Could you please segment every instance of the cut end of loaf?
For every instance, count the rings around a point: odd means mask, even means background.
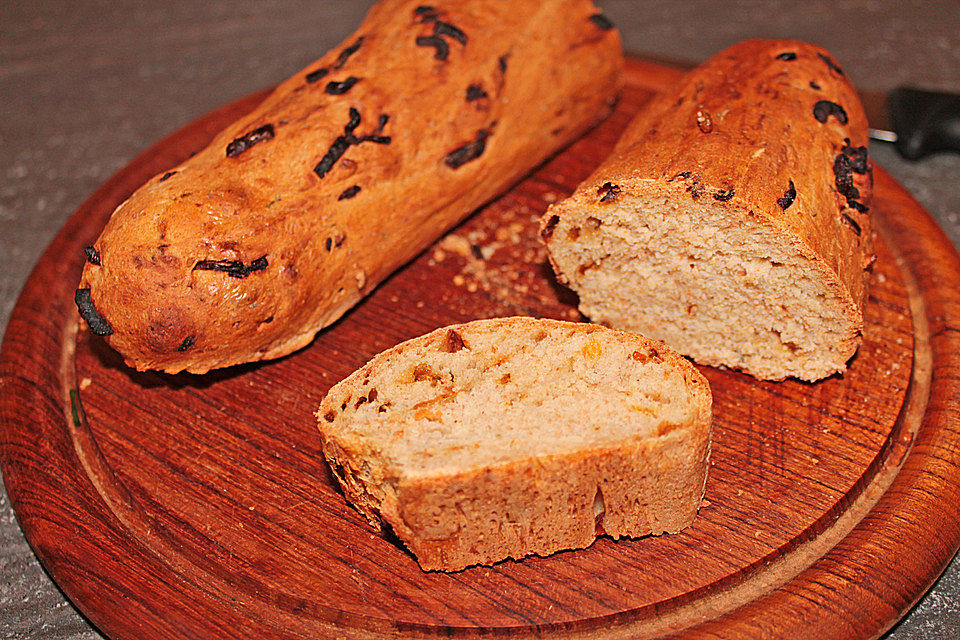
[[[324,452],[347,497],[376,526],[383,519],[413,553],[425,570],[458,570],[471,565],[589,546],[598,534],[629,537],[678,531],[693,522],[703,494],[709,449],[711,399],[707,382],[690,364],[663,345],[633,334],[590,325],[526,318],[510,318],[474,322],[441,329],[384,352],[332,389],[317,412]]]
[[[616,201],[599,206],[585,199],[588,188],[552,208],[544,217],[545,240],[559,279],[579,293],[581,311],[595,322],[640,333],[660,340],[702,364],[739,369],[761,379],[780,380],[791,376],[812,382],[843,370],[860,343],[862,313],[828,267],[797,241],[789,242],[769,219],[728,202],[719,203],[705,197],[699,203],[670,192],[673,186],[652,180],[633,183],[629,192],[619,193]]]

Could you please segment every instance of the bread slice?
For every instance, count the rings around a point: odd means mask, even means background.
[[[731,47],[686,76],[673,92],[656,97],[626,130],[611,156],[566,200],[553,206],[542,219],[541,233],[559,277],[580,295],[580,310],[592,320],[659,339],[700,363],[738,368],[761,379],[777,380],[792,376],[811,381],[842,371],[860,344],[869,267],[874,260],[868,203],[873,180],[867,156],[867,123],[856,94],[840,67],[823,49],[796,41],[752,40]]]
[[[679,531],[693,522],[703,496],[710,447],[711,395],[707,382],[691,364],[659,343],[631,334],[595,325],[517,317],[470,322],[439,329],[383,352],[329,391],[318,411],[323,452],[349,501],[378,529],[385,523],[416,557],[423,569],[453,571],[471,565],[589,546],[600,533],[619,538]]]

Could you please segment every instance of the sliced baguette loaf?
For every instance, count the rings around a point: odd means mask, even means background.
[[[552,207],[542,219],[541,233],[560,279],[579,293],[581,311],[594,321],[656,337],[702,364],[730,366],[764,379],[799,378],[812,381],[843,370],[860,343],[868,269],[874,258],[868,202],[872,185],[871,167],[867,159],[867,123],[857,96],[840,67],[823,49],[795,41],[751,40],[729,48],[686,76],[674,91],[655,98],[627,129],[612,155],[568,199]]]
[[[517,317],[477,321],[440,329],[383,352],[330,390],[317,412],[324,454],[348,499],[378,529],[385,523],[416,557],[423,569],[453,571],[471,565],[589,546],[600,533],[619,538],[680,531],[694,520],[703,495],[710,447],[711,395],[707,382],[691,364],[661,344],[636,335],[595,325]]]

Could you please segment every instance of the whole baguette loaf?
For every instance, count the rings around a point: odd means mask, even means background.
[[[476,321],[440,329],[386,350],[330,390],[317,412],[323,452],[347,497],[376,529],[386,525],[411,550],[424,570],[459,570],[466,566],[589,546],[600,533],[617,538],[676,532],[691,524],[700,506],[706,480],[711,430],[711,392],[705,379],[687,361],[664,346],[635,334],[587,324],[517,317]]]
[[[869,268],[874,259],[869,208],[873,172],[867,157],[867,123],[859,100],[847,77],[829,54],[816,46],[794,41],[750,40],[727,49],[684,77],[676,90],[656,97],[631,123],[612,154],[569,198],[550,208],[541,221],[541,234],[560,280],[579,293],[581,311],[596,322],[640,332],[663,341],[700,363],[738,368],[759,378],[776,380],[791,376],[813,381],[843,370],[860,343]]]
[[[318,330],[334,321],[394,270],[430,244],[439,235],[605,116],[619,87],[622,58],[618,33],[589,0],[478,0],[434,2],[382,0],[345,43],[279,86],[256,110],[227,127],[207,147],[182,164],[150,180],[117,209],[91,248],[75,300],[93,332],[102,335],[135,368],[202,373],[212,368],[283,356],[309,343]]]

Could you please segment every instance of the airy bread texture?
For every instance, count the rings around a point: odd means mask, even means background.
[[[872,170],[867,158],[867,123],[856,94],[838,64],[821,48],[794,41],[751,40],[727,49],[687,75],[673,92],[656,97],[626,130],[612,155],[566,200],[549,208],[540,229],[559,279],[580,294],[580,310],[596,322],[641,333],[661,340],[700,363],[738,368],[761,379],[779,380],[791,376],[811,381],[842,371],[860,344],[869,267],[874,260],[868,203],[872,185]]]
[[[78,307],[94,332],[103,336],[134,368],[202,373],[212,368],[282,356],[308,344],[318,330],[334,321],[392,272],[477,208],[606,116],[618,90],[623,61],[618,33],[589,0],[446,0],[426,4],[419,0],[385,0],[374,6],[360,28],[339,47],[279,86],[255,111],[227,127],[207,147],[182,164],[151,179],[116,210],[88,256],[77,295]]]
[[[440,329],[383,352],[330,390],[317,412],[324,454],[348,499],[378,530],[384,522],[416,557],[423,569],[453,571],[472,565],[589,546],[600,533],[619,538],[678,531],[691,524],[700,505],[706,480],[711,430],[711,395],[707,382],[690,363],[658,342],[596,325],[517,317],[469,322]]]

